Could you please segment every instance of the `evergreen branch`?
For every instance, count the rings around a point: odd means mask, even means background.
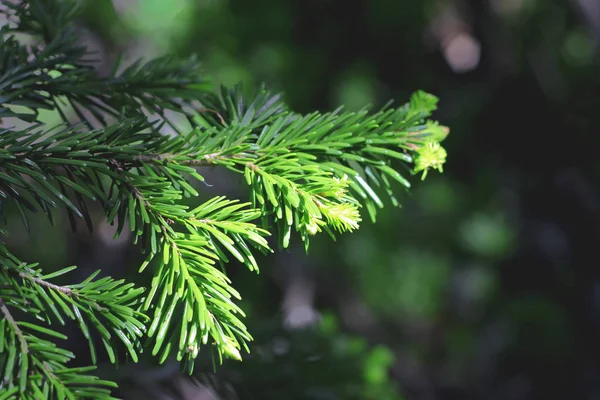
[[[75,357],[72,353],[58,347],[54,342],[41,337],[40,334],[53,339],[66,340],[66,336],[41,324],[16,320],[8,307],[13,307],[39,319],[49,307],[57,314],[57,308],[46,292],[40,296],[41,291],[33,289],[34,285],[42,286],[54,291],[67,292],[74,296],[78,295],[72,287],[63,287],[47,282],[46,278],[29,273],[23,274],[16,269],[14,256],[4,252],[2,262],[4,268],[0,274],[0,280],[7,286],[0,293],[0,312],[3,317],[0,321],[0,355],[1,387],[0,394],[5,398],[36,399],[42,398],[73,399],[83,398],[98,399],[111,399],[110,389],[116,387],[114,383],[97,379],[94,375],[86,375],[96,367],[68,368],[67,363]],[[86,311],[83,304],[73,303],[72,311],[78,315],[82,329],[89,339],[89,331],[81,318],[81,311]],[[56,302],[65,314],[74,314],[66,306],[62,298],[52,295]],[[11,277],[11,273],[33,284],[25,285]],[[110,296],[114,293],[103,290],[103,296]],[[62,271],[50,275],[55,276],[61,275]],[[17,340],[20,344],[20,351],[17,351]]]
[[[71,214],[81,217],[87,216],[84,200],[99,201],[107,210],[114,204],[116,195],[110,191],[110,183],[122,185],[139,176],[140,172],[134,170],[147,166],[153,174],[171,182],[178,188],[184,188],[185,195],[197,195],[196,191],[186,182],[183,173],[202,179],[191,167],[177,166],[175,159],[171,163],[173,167],[166,171],[159,163],[149,166],[140,162],[135,157],[146,152],[151,153],[158,150],[165,138],[155,133],[142,131],[148,126],[143,121],[125,120],[121,123],[113,125],[109,128],[88,132],[69,129],[59,131],[48,137],[40,128],[30,129],[26,131],[0,131],[0,196],[14,199],[19,206],[36,212],[35,202],[51,219],[51,210],[59,203],[63,203]],[[145,181],[157,180],[149,176]],[[27,223],[25,214],[21,213],[25,223]]]
[[[8,29],[15,31],[23,32],[41,36],[48,43],[54,38],[56,34],[71,23],[73,19],[79,11],[78,3],[73,0],[30,0],[26,1],[16,0],[5,0],[0,6],[0,13],[4,14],[9,22]]]
[[[295,194],[317,177],[325,184],[336,186],[343,180],[356,197],[362,200],[374,221],[377,209],[384,206],[373,186],[383,187],[395,205],[399,204],[395,197],[391,182],[396,181],[407,189],[411,185],[394,164],[400,161],[402,168],[414,174],[422,171],[424,179],[429,168],[441,169],[446,156],[439,143],[448,133],[447,128],[439,126],[436,122],[425,120],[436,107],[437,98],[422,92],[415,93],[408,105],[395,109],[385,109],[370,115],[366,109],[356,113],[344,113],[340,110],[325,114],[314,113],[303,117],[279,109],[276,105],[264,115],[257,111],[256,103],[261,104],[270,96],[262,91],[256,100],[248,106],[238,100],[236,108],[230,99],[224,96],[221,103],[210,104],[230,118],[220,135],[205,131],[204,155],[181,162],[188,165],[202,166],[207,164],[220,165],[237,172],[245,174],[254,204],[260,206],[265,215],[274,215],[281,225],[280,243],[287,248],[291,228],[294,224],[308,247],[308,237],[321,229],[323,218],[339,231],[355,229],[360,218],[352,197],[346,196],[344,201],[323,202],[310,196],[304,198],[308,209],[300,212],[304,217],[295,216],[291,210],[298,210],[299,205]],[[214,121],[198,114],[196,121],[198,126],[204,126]],[[292,171],[303,172],[285,177]]]
[[[136,238],[144,236],[153,259],[164,243],[172,247],[170,252],[177,255],[172,262],[204,269],[205,273],[195,273],[184,270],[181,274],[186,277],[183,283],[191,288],[188,297],[188,304],[207,304],[208,316],[203,316],[199,326],[207,326],[202,332],[205,342],[209,331],[219,350],[219,354],[224,352],[235,355],[232,343],[238,343],[237,335],[242,341],[250,340],[248,333],[239,319],[232,314],[241,312],[228,298],[239,296],[229,285],[228,281],[212,265],[216,259],[227,262],[224,249],[252,269],[258,268],[250,250],[254,246],[266,251],[269,247],[260,236],[267,233],[246,222],[258,217],[261,213],[254,211],[244,213],[231,203],[220,202],[216,207],[212,204],[211,209],[220,208],[220,215],[212,216],[209,224],[205,208],[200,207],[188,215],[183,207],[176,204],[181,198],[181,192],[175,189],[172,183],[165,180],[164,170],[153,170],[152,165],[144,164],[140,167],[139,161],[132,157],[136,152],[126,146],[104,146],[102,156],[96,158],[75,147],[80,145],[89,150],[95,147],[85,139],[89,133],[82,136],[72,132],[68,137],[73,144],[69,148],[61,139],[68,136],[55,135],[52,146],[48,148],[43,141],[37,143],[38,147],[25,154],[19,153],[17,158],[33,159],[41,165],[48,162],[66,164],[73,168],[72,175],[84,175],[83,170],[95,169],[99,174],[104,174],[113,181],[116,194],[104,193],[106,200],[108,221],[113,222],[115,218],[119,218],[117,234],[122,230],[126,219]],[[190,248],[203,243],[213,251],[209,262],[202,258],[194,259]],[[172,230],[170,221],[184,224],[189,232],[187,238]],[[138,141],[134,134],[126,138],[136,143],[143,143],[150,148],[140,150],[152,150],[153,141]],[[70,186],[81,188],[80,193],[92,192],[92,188],[79,181]],[[170,274],[174,270],[164,271],[158,269],[158,278]],[[155,321],[160,321],[162,309],[155,310]],[[183,184],[184,179],[178,174],[173,180]],[[41,155],[49,149],[57,151],[51,151],[52,158]],[[225,216],[231,217],[235,221],[218,221]],[[155,354],[160,348],[163,338],[159,338]],[[215,285],[220,285],[222,293],[215,291]],[[225,302],[217,297],[229,296]],[[170,159],[169,166],[174,166],[174,159]],[[159,179],[151,173],[164,175]],[[138,173],[131,173],[131,168],[136,168]],[[220,316],[216,322],[212,315]],[[154,333],[151,327],[149,331],[151,337]],[[10,151],[13,147],[9,145],[5,147]],[[50,170],[45,174],[52,177]],[[190,355],[197,356],[197,350]],[[183,172],[188,172],[185,166]]]
[[[190,374],[202,345],[211,344],[219,357],[241,358],[240,352],[252,338],[241,319],[245,315],[234,299],[241,299],[223,269],[232,256],[253,271],[259,271],[253,251],[270,252],[266,231],[255,224],[261,218],[265,228],[277,223],[280,245],[288,247],[293,227],[308,247],[310,237],[323,230],[331,234],[358,229],[360,199],[374,220],[377,207],[383,206],[376,189],[379,185],[397,205],[391,182],[395,180],[408,189],[410,182],[399,172],[422,173],[424,178],[430,168],[441,170],[447,153],[439,144],[449,132],[428,118],[437,105],[436,97],[418,91],[407,105],[370,114],[367,109],[352,114],[339,109],[333,113],[301,115],[290,112],[279,97],[262,90],[248,102],[240,86],[230,90],[223,88],[220,96],[208,93],[195,58],[185,62],[165,57],[145,63],[138,62],[118,73],[119,65],[107,76],[101,78],[91,66],[71,24],[76,9],[74,2],[58,0],[29,0],[0,7],[12,22],[0,32],[0,118],[15,117],[33,123],[27,130],[0,130],[0,198],[14,201],[27,227],[26,210],[42,210],[52,221],[52,210],[59,205],[65,206],[73,227],[77,216],[93,227],[86,203],[96,201],[103,207],[108,223],[117,224],[116,237],[127,227],[148,255],[140,271],[152,264],[154,270],[148,297],[141,299],[142,290],[107,277],[95,280],[98,272],[79,284],[62,286],[51,280],[69,272],[74,266],[45,276],[34,264],[24,264],[0,245],[0,311],[4,317],[0,322],[0,361],[5,368],[3,396],[39,397],[39,392],[62,398],[101,398],[109,395],[105,388],[79,387],[85,382],[111,386],[92,377],[75,376],[88,370],[65,369],[71,354],[36,336],[40,333],[61,340],[63,335],[38,324],[15,321],[8,307],[20,310],[48,324],[53,318],[64,324],[64,318],[76,319],[89,343],[94,364],[96,355],[89,328],[98,332],[112,362],[116,362],[115,335],[135,361],[145,334],[152,352],[162,363],[173,353]],[[198,196],[192,180],[204,180],[195,167],[220,166],[244,175],[250,190],[251,203],[241,203],[218,196],[193,209],[181,204],[182,198]],[[69,127],[51,130],[36,122],[39,109],[56,111]],[[168,110],[184,113],[195,129],[184,134],[165,117]],[[43,36],[44,45],[26,46],[16,40],[15,30]],[[157,133],[164,122],[172,125],[178,135],[168,137]],[[157,123],[149,123],[147,113],[159,116]],[[73,124],[69,119],[73,113],[84,124]],[[144,312],[154,316],[149,325]]]
[[[139,143],[136,131],[144,127],[139,124],[125,125],[134,139],[116,146],[103,146],[102,159],[88,149],[96,147],[90,140],[82,140],[74,151],[61,151],[49,161],[56,163],[85,165],[94,168],[103,163],[98,173],[110,175],[111,179],[122,181],[130,169],[137,168],[149,179],[158,179],[155,184],[167,187],[159,182],[161,178],[171,181],[175,190],[183,189],[185,196],[198,194],[174,168],[202,179],[191,167],[206,165],[222,165],[247,175],[247,183],[252,185],[253,172],[265,175],[255,183],[254,189],[262,187],[274,208],[278,207],[276,196],[271,193],[273,184],[286,187],[294,193],[296,186],[308,184],[317,177],[335,187],[342,178],[366,204],[371,216],[375,217],[375,204],[382,208],[383,204],[369,182],[384,186],[396,204],[388,177],[409,188],[409,182],[391,164],[393,158],[410,164],[415,154],[417,161],[416,171],[423,170],[425,175],[428,167],[440,168],[444,158],[431,151],[431,136],[445,134],[442,128],[429,121],[424,124],[418,119],[432,111],[428,108],[418,109],[426,95],[417,93],[409,106],[400,109],[383,111],[371,117],[365,112],[341,114],[336,113],[321,115],[315,114],[299,118],[289,114],[284,114],[273,120],[272,125],[263,127],[259,136],[243,125],[192,133],[169,140],[155,135],[145,135],[149,143],[144,146]],[[324,213],[326,220],[339,231],[356,229],[359,218],[354,206],[319,203],[318,208],[310,195],[308,204],[312,209],[296,227],[306,243],[309,235],[319,231],[314,218],[320,219],[324,204],[329,206]],[[269,210],[265,207],[264,196],[254,190],[252,194],[254,203],[258,200],[262,207],[264,215],[275,213],[277,220],[282,220],[283,208]],[[287,247],[292,219],[289,212],[283,227],[282,244]],[[82,213],[65,197],[56,196],[80,217]],[[286,174],[291,170],[304,171],[304,175],[293,174],[278,180],[268,176]],[[106,142],[106,132],[96,130],[92,140]],[[105,170],[112,162],[119,174],[111,174]],[[355,137],[352,132],[357,129],[365,132],[363,137]],[[38,202],[42,189],[34,187]],[[124,198],[119,202],[123,209],[128,202]],[[177,200],[178,196],[175,192],[169,202]],[[174,148],[180,153],[166,152]],[[72,181],[70,187],[81,184]],[[401,148],[402,153],[389,147]],[[44,210],[55,204],[49,203]],[[143,233],[137,230],[136,237]]]
[[[167,55],[145,63],[137,61],[119,73],[117,64],[109,76],[99,77],[86,58],[88,54],[87,50],[78,44],[78,36],[74,28],[67,26],[59,31],[47,45],[41,48],[29,48],[20,44],[12,34],[0,31],[0,38],[3,42],[0,54],[0,84],[3,94],[0,98],[0,117],[15,117],[31,122],[35,122],[39,109],[56,110],[66,122],[70,122],[67,116],[69,109],[91,128],[95,122],[105,126],[109,124],[108,116],[115,120],[125,112],[128,116],[144,119],[143,109],[157,114],[163,122],[171,123],[165,116],[165,109],[181,112],[184,107],[192,107],[191,102],[205,95],[210,87],[208,83],[201,80],[200,65],[194,57],[182,61]],[[15,110],[15,106],[23,107],[30,112]],[[93,118],[84,115],[83,110],[87,110]]]
[[[34,269],[37,264],[27,265],[8,252],[4,246],[0,246],[0,252],[3,268],[0,272],[0,281],[8,285],[9,290],[3,291],[2,297],[4,297],[25,312],[32,313],[49,324],[53,318],[63,325],[66,318],[77,321],[82,332],[88,341],[92,360],[96,361],[96,351],[89,329],[90,325],[100,332],[103,344],[111,360],[116,363],[116,357],[113,348],[113,334],[126,346],[133,360],[137,360],[138,342],[145,329],[144,321],[146,317],[135,309],[141,300],[140,298],[143,288],[133,289],[133,285],[106,277],[93,281],[100,271],[93,274],[80,284],[63,286],[50,282],[49,280],[66,274],[76,268],[70,267],[44,276],[39,269]]]
[[[177,360],[183,360],[187,369],[191,372],[199,350],[198,341],[207,344],[210,336],[219,357],[226,356],[240,359],[239,350],[242,346],[247,349],[246,342],[252,339],[238,315],[244,315],[241,309],[233,303],[232,298],[240,299],[240,295],[231,287],[228,277],[214,266],[217,261],[228,262],[224,249],[252,269],[258,268],[249,248],[254,247],[268,252],[268,245],[263,237],[267,232],[248,222],[257,218],[261,214],[257,210],[245,209],[248,204],[240,204],[220,198],[215,198],[203,204],[188,214],[193,218],[185,218],[177,214],[156,215],[156,204],[151,209],[150,220],[157,219],[163,226],[161,239],[142,266],[141,271],[152,262],[157,263],[151,290],[144,305],[144,310],[153,310],[154,318],[147,335],[154,338],[153,356],[158,354],[162,363],[173,349],[177,349]],[[164,220],[165,216],[184,225],[187,233],[170,230]],[[184,315],[180,324],[171,324],[172,315]]]
[[[86,373],[93,371],[96,367],[87,367],[69,368],[66,364],[75,357],[72,353],[60,348],[52,341],[42,338],[39,334],[55,339],[65,340],[65,336],[53,330],[45,328],[26,322],[16,322],[11,317],[7,307],[0,298],[0,308],[5,318],[0,323],[0,367],[3,372],[1,393],[4,398],[16,398],[29,400],[46,399],[114,399],[110,395],[111,389],[118,387],[115,383],[99,379]],[[16,352],[15,335],[27,351]]]
[[[224,86],[221,87],[220,96],[212,93],[208,93],[199,100],[205,108],[196,111],[207,111],[201,115],[196,115],[191,118],[194,123],[205,128],[211,128],[217,126],[241,126],[252,129],[265,125],[277,117],[289,112],[288,108],[282,101],[281,95],[274,95],[265,90],[264,86],[260,88],[257,94],[250,103],[243,94],[243,89],[241,84],[237,84],[235,88],[229,89]]]
[[[91,199],[99,198],[104,205],[109,224],[118,219],[117,236],[128,221],[136,241],[143,237],[150,252],[148,262],[161,258],[153,284],[160,292],[152,291],[145,302],[144,310],[154,312],[154,322],[147,331],[150,337],[156,336],[153,354],[160,354],[160,360],[165,360],[172,346],[179,349],[178,359],[185,359],[189,369],[193,368],[193,359],[197,354],[194,344],[183,339],[188,333],[187,322],[196,321],[189,329],[201,329],[204,344],[210,334],[221,354],[240,357],[235,351],[251,338],[236,314],[243,314],[230,298],[239,296],[213,266],[216,261],[229,262],[225,250],[254,271],[257,267],[250,248],[269,250],[262,236],[266,234],[247,221],[272,216],[280,223],[280,242],[285,248],[289,243],[292,227],[299,232],[307,247],[311,236],[324,229],[333,236],[332,228],[340,232],[356,230],[360,220],[356,200],[346,193],[351,181],[347,176],[324,170],[325,160],[341,166],[344,157],[368,148],[339,141],[341,127],[331,126],[332,116],[314,116],[298,119],[285,115],[274,120],[273,125],[278,126],[291,141],[285,145],[276,140],[265,141],[264,136],[253,135],[253,130],[239,126],[194,132],[168,139],[152,132],[143,132],[145,125],[141,122],[125,122],[113,128],[83,132],[68,130],[39,141],[34,134],[17,136],[25,139],[15,142],[14,136],[6,135],[5,147],[8,171],[20,165],[19,173],[35,178],[35,169]],[[198,195],[182,173],[187,173],[203,180],[191,167],[204,164],[221,165],[244,174],[251,189],[252,202],[259,210],[252,210],[233,225],[229,221],[206,217],[202,212],[205,205],[193,212],[178,204],[183,195]],[[200,304],[207,310],[191,314],[185,325],[169,327],[172,313],[196,308]],[[294,137],[307,137],[302,132],[319,130],[321,125],[330,130],[329,134],[311,141]],[[51,170],[60,164],[68,173],[70,179],[60,178]],[[30,195],[42,199],[43,188],[30,184]],[[64,194],[59,195],[47,189],[72,210],[74,206]],[[380,161],[363,158],[363,162],[386,171]],[[151,304],[155,294],[160,296],[160,305],[171,304],[169,309]],[[188,233],[178,232],[171,227],[173,222],[182,225]],[[358,180],[355,170],[340,167],[337,171],[348,171]],[[107,185],[98,184],[100,179],[90,179],[94,176],[104,176]],[[190,250],[193,246],[207,247],[201,253]],[[350,148],[347,153],[336,150],[334,146]],[[373,124],[364,115],[363,125]],[[343,134],[347,142],[353,140],[351,135]],[[42,202],[48,209],[56,203]],[[27,183],[20,181],[20,187],[27,187]],[[315,145],[316,140],[323,143],[322,147]],[[229,211],[227,219],[235,215]],[[11,178],[19,183],[17,175]],[[179,343],[173,341],[178,334]],[[198,275],[195,270],[205,271]]]
[[[174,307],[180,305],[183,294],[187,289],[187,302],[189,306],[203,305],[206,310],[200,314],[196,313],[197,323],[189,326],[193,333],[200,326],[204,343],[210,335],[218,347],[219,355],[223,353],[239,357],[232,349],[241,347],[237,342],[251,339],[244,326],[234,314],[244,314],[230,299],[239,296],[231,287],[227,278],[214,267],[215,260],[228,261],[223,248],[252,269],[258,268],[250,250],[253,246],[267,252],[267,242],[260,236],[268,233],[248,222],[258,217],[260,212],[253,210],[240,210],[247,205],[238,205],[220,198],[188,212],[185,207],[177,204],[183,192],[174,188],[174,181],[190,193],[196,194],[178,171],[164,169],[164,158],[156,157],[144,160],[154,163],[141,163],[129,146],[103,147],[102,160],[91,161],[89,155],[75,149],[67,149],[58,141],[54,144],[62,150],[77,153],[77,157],[69,157],[58,152],[52,154],[52,161],[60,161],[86,169],[95,169],[112,180],[111,189],[105,195],[109,200],[106,210],[108,222],[112,223],[118,217],[117,235],[123,229],[126,219],[136,239],[144,236],[150,254],[148,262],[157,259],[167,263],[168,269],[159,264],[152,289],[163,287],[161,304],[170,300]],[[159,332],[153,353],[157,354],[163,343],[165,331],[169,322],[163,313],[163,309],[150,302],[155,292],[151,292],[145,304],[144,310],[154,310],[154,323],[148,331],[150,338]],[[189,352],[187,348],[196,346],[193,341],[196,334],[190,334],[191,341],[186,348],[180,346],[180,352],[187,351],[189,368],[193,368],[193,360],[197,355],[197,350]],[[134,143],[143,143],[150,148],[137,151],[149,151],[154,145],[152,141],[139,142],[134,135],[126,137]],[[188,233],[176,232],[171,226],[174,222],[184,225]],[[174,168],[178,165],[175,158],[170,158],[166,166]],[[177,296],[173,297],[173,283],[180,280]],[[161,356],[162,362],[169,353],[170,341]],[[181,143],[179,138],[173,143],[160,139],[170,147]],[[180,166],[179,171],[194,173],[188,167]],[[41,165],[49,159],[40,157]],[[180,329],[187,334],[185,325]],[[80,159],[88,156],[85,162]],[[112,187],[116,193],[111,195]],[[207,249],[197,250],[199,246]],[[160,163],[153,162],[160,159]]]

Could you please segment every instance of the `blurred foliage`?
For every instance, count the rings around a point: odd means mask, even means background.
[[[381,346],[370,347],[364,338],[341,332],[335,315],[325,313],[316,329],[299,332],[291,332],[280,329],[263,330],[265,344],[256,347],[253,355],[233,370],[226,368],[217,372],[216,377],[231,385],[237,396],[230,397],[212,383],[212,387],[226,399],[232,398],[241,399],[325,399],[400,400],[404,398],[399,394],[395,383],[389,377],[388,370],[394,361],[394,355],[387,347]],[[210,387],[210,380],[200,375],[200,380]]]

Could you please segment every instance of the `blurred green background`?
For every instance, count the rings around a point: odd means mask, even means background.
[[[443,175],[433,173],[402,197],[402,208],[385,207],[375,225],[366,220],[358,233],[343,236],[334,244],[325,236],[316,240],[307,257],[300,247],[264,259],[259,277],[233,265],[228,269],[244,299],[248,325],[257,338],[251,355],[241,364],[230,362],[213,374],[208,351],[206,368],[198,370],[193,384],[177,375],[175,364],[123,366],[116,376],[125,398],[172,398],[168,387],[178,387],[180,399],[500,399],[600,399],[600,271],[596,249],[600,246],[599,140],[600,76],[598,52],[600,41],[600,2],[591,0],[125,0],[86,0],[81,24],[89,46],[99,51],[102,71],[122,53],[126,61],[170,52],[182,56],[197,53],[213,83],[231,85],[241,81],[250,93],[263,81],[273,91],[281,91],[295,111],[330,110],[342,104],[353,110],[369,103],[379,107],[392,98],[400,105],[418,88],[435,94],[442,100],[435,118],[452,129],[444,144],[450,154]],[[95,234],[69,233],[66,222],[51,231],[42,221],[28,238],[11,229],[11,244],[30,260],[43,259],[48,269],[77,262],[84,277],[87,268],[103,268],[107,274],[134,276],[139,253],[124,242],[112,243],[110,227],[101,227]],[[202,186],[207,196],[220,193],[243,197],[239,179],[215,170],[206,172],[211,187]],[[85,358],[85,343],[73,343]]]

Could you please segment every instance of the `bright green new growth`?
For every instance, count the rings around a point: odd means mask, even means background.
[[[429,168],[437,169],[438,171],[443,172],[443,165],[447,156],[445,149],[436,141],[431,140],[424,143],[417,151],[417,156],[415,162],[414,172],[423,171],[422,180],[426,179],[427,173]]]
[[[74,270],[73,266],[48,275],[35,264],[24,263],[0,245],[0,399],[21,398],[109,398],[114,383],[102,381],[90,374],[94,367],[70,368],[66,365],[75,355],[57,346],[64,337],[55,326],[74,319],[88,341],[93,362],[98,351],[105,351],[113,363],[118,362],[116,343],[123,344],[134,363],[142,351],[151,352],[161,363],[173,355],[190,374],[200,350],[211,349],[221,363],[224,356],[238,360],[252,338],[242,320],[244,314],[234,300],[241,298],[222,269],[232,258],[258,272],[254,251],[273,252],[266,238],[273,232],[280,247],[287,247],[296,235],[308,249],[310,237],[325,230],[329,235],[357,230],[362,206],[374,222],[378,208],[382,207],[381,190],[397,205],[392,182],[411,187],[404,175],[441,167],[447,154],[439,144],[448,131],[427,119],[436,108],[437,98],[418,91],[407,105],[375,111],[346,112],[341,108],[332,113],[299,115],[288,110],[278,97],[263,90],[248,101],[239,88],[213,93],[209,84],[200,78],[198,63],[164,57],[99,76],[86,60],[88,55],[70,22],[77,12],[71,0],[31,0],[0,5],[0,10],[10,22],[1,29],[0,66],[0,189],[1,201],[14,203],[27,227],[30,212],[42,212],[52,221],[54,208],[64,206],[74,227],[77,217],[93,228],[87,204],[95,202],[103,207],[107,222],[117,225],[116,237],[129,228],[136,243],[140,242],[148,257],[139,270],[152,269],[152,284],[145,289],[107,277],[96,280],[97,272],[82,282],[60,287],[53,280]],[[180,203],[183,197],[198,197],[197,182],[204,180],[199,168],[213,165],[239,173],[250,188],[250,203],[216,197],[192,209]],[[39,110],[57,111],[65,123],[52,129],[37,120]],[[193,129],[184,131],[168,119],[166,110],[183,114]],[[40,46],[23,44],[15,35],[25,33],[41,40]],[[17,119],[30,125],[21,129],[7,127]],[[177,132],[173,136],[159,133],[166,124]]]

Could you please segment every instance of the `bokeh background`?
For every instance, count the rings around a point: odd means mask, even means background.
[[[400,105],[418,88],[439,96],[440,108],[434,117],[452,129],[444,144],[449,155],[444,174],[433,173],[403,197],[402,208],[385,207],[375,224],[365,221],[358,233],[343,236],[334,244],[326,235],[316,240],[307,256],[300,245],[262,260],[262,270],[258,277],[233,264],[228,269],[244,299],[248,324],[257,341],[243,363],[229,362],[213,371],[208,352],[192,380],[179,375],[174,361],[158,366],[148,359],[139,365],[122,365],[117,373],[103,367],[100,373],[121,383],[120,396],[129,399],[426,399],[600,399],[600,222],[599,161],[600,126],[600,1],[594,0],[83,0],[82,38],[99,53],[100,71],[122,54],[125,61],[167,53],[183,56],[197,53],[213,83],[232,85],[241,80],[250,93],[263,81],[273,91],[282,91],[289,105],[296,111],[330,110],[342,104],[353,110],[370,103],[379,107],[392,98]],[[9,241],[17,253],[50,269],[77,263],[82,277],[100,267],[107,274],[134,279],[140,256],[127,237],[113,242],[111,227],[100,224],[95,233],[70,232],[66,220],[51,228],[41,218],[30,234],[20,231],[16,220]],[[244,197],[239,179],[212,169],[206,173],[211,186],[202,186],[206,197],[219,193]],[[86,348],[73,328],[71,345],[85,362]]]

